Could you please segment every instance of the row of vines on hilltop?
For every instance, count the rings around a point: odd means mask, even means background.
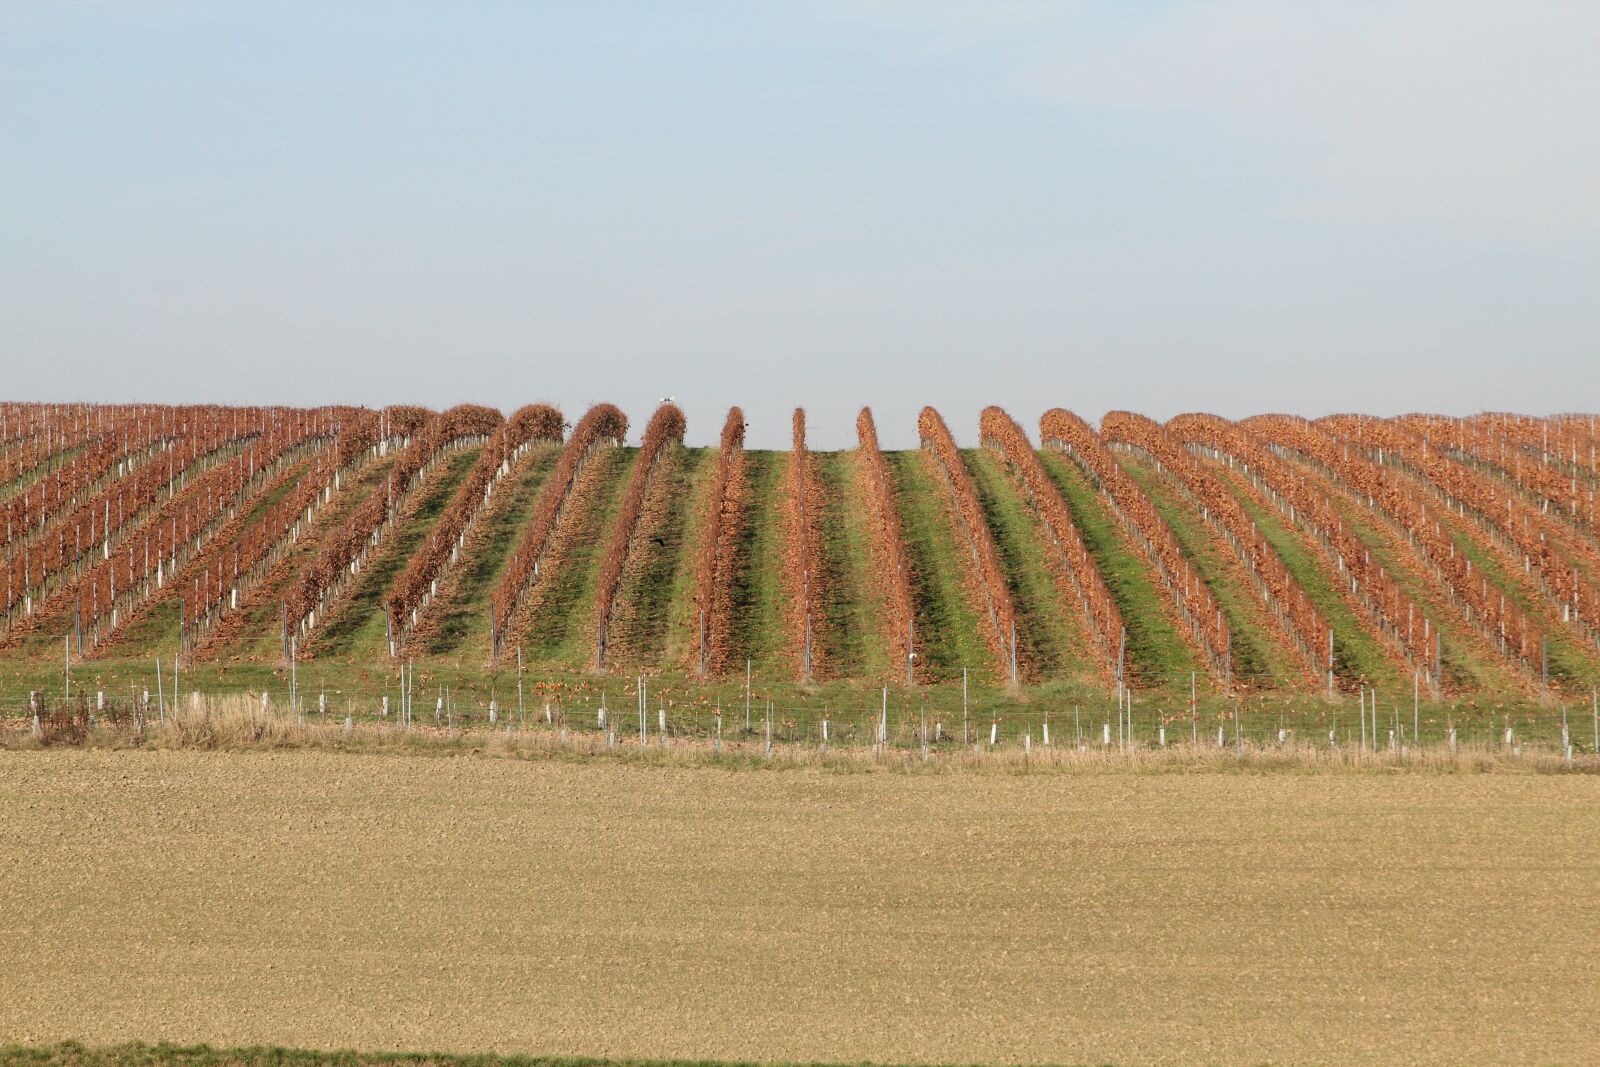
[[[746,485],[744,445],[746,423],[741,408],[730,408],[720,434],[717,461],[702,528],[699,558],[697,564],[694,604],[697,640],[692,656],[696,671],[703,676],[719,674],[726,669],[732,649],[732,596],[738,541],[744,516]]]
[[[1192,414],[1175,417],[1167,426],[1186,445],[1241,471],[1255,500],[1284,514],[1291,526],[1303,529],[1331,562],[1340,594],[1363,626],[1397,662],[1432,673],[1436,625],[1339,516],[1327,494],[1316,487],[1311,477],[1278,457],[1248,429],[1213,415]]]
[[[490,618],[492,655],[498,658],[528,589],[540,576],[541,562],[548,549],[559,521],[565,513],[573,486],[580,472],[598,449],[620,445],[628,429],[628,418],[614,405],[603,403],[592,406],[575,426],[522,531],[517,544],[491,596]]]
[[[445,571],[458,560],[474,520],[488,504],[498,481],[510,472],[512,464],[535,442],[561,442],[564,426],[561,411],[544,403],[521,407],[493,433],[439,517],[425,543],[414,553],[390,590],[386,606],[392,638],[399,647],[438,592],[438,584]]]
[[[885,638],[893,662],[905,664],[908,684],[916,679],[915,662],[913,657],[915,606],[911,586],[911,572],[904,536],[887,465],[880,448],[874,419],[869,408],[862,408],[857,417],[859,475],[867,508],[880,595],[885,603]]]
[[[416,422],[405,411],[408,444],[403,447],[389,472],[383,491],[368,499],[300,575],[285,612],[289,625],[302,637],[312,632],[360,571],[361,565],[394,523],[404,496],[425,478],[427,470],[454,444],[489,437],[504,421],[498,410],[477,405],[460,405],[440,414],[426,413]]]
[[[980,415],[980,438],[983,444],[998,451],[1022,488],[1026,499],[1038,517],[1052,549],[1047,558],[1061,571],[1059,576],[1072,589],[1098,651],[1103,673],[1124,681],[1123,655],[1125,642],[1123,619],[1111,592],[1093,559],[1061,494],[1044,469],[1021,427],[1001,408],[990,405]]]
[[[1171,529],[1145,493],[1109,453],[1097,433],[1080,417],[1061,408],[1049,409],[1041,419],[1041,444],[1069,456],[1084,471],[1113,515],[1121,522],[1168,592],[1174,610],[1191,644],[1199,650],[1217,674],[1226,678],[1231,635],[1217,602],[1183,551]]]
[[[1448,532],[1450,520],[1444,509],[1434,507],[1390,471],[1326,429],[1303,419],[1276,414],[1245,419],[1242,424],[1272,446],[1314,461],[1356,494],[1368,507],[1388,516],[1405,530],[1411,547],[1425,560],[1451,601],[1460,605],[1468,623],[1526,669],[1543,636],[1542,629],[1501,592],[1490,589],[1486,576],[1474,572],[1470,557],[1459,551]],[[1439,670],[1435,651],[1435,675]]]
[[[1111,412],[1102,421],[1102,433],[1107,440],[1143,451],[1154,459],[1175,480],[1214,531],[1218,532],[1250,573],[1282,634],[1298,649],[1308,667],[1322,662],[1323,649],[1331,649],[1332,632],[1286,565],[1227,487],[1183,448],[1169,431],[1146,417],[1126,412]],[[1328,670],[1332,670],[1331,650],[1327,657]]]
[[[919,434],[925,453],[946,490],[945,499],[969,555],[968,581],[983,609],[988,625],[985,631],[988,643],[1003,666],[1003,672],[1013,688],[1021,681],[1025,665],[1019,659],[1016,613],[1009,586],[998,559],[998,552],[977,494],[960,452],[942,417],[933,407],[924,407],[918,417]]]
[[[664,403],[656,411],[647,425],[641,443],[640,451],[613,526],[610,538],[601,561],[596,593],[597,621],[596,668],[604,668],[612,613],[650,485],[659,468],[659,463],[667,450],[682,443],[686,427],[684,415],[674,403]]]

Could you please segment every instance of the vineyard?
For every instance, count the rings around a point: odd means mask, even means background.
[[[1054,692],[1348,695],[1379,687],[1429,696],[1586,694],[1600,679],[1600,433],[1592,416],[1223,417],[1186,413],[1163,423],[1125,411],[1093,421],[1054,407],[1033,427],[992,406],[968,427],[928,407],[898,433],[920,448],[885,452],[872,411],[859,411],[853,449],[818,450],[796,408],[787,452],[746,450],[744,413],[733,407],[720,426],[691,427],[679,407],[663,403],[631,438],[629,417],[609,403],[566,414],[552,406],[363,409],[0,403],[0,511],[5,515],[0,661],[15,677],[159,661],[178,671],[400,671],[438,665],[522,684],[601,686],[609,675],[738,688],[754,675],[805,689],[908,690],[971,685],[1020,696]]]

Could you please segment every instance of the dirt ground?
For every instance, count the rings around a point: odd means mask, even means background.
[[[1250,1063],[1594,1063],[1600,967],[1600,776],[910,774],[727,770],[394,755],[49,751],[0,754],[0,1040],[156,1041],[633,1056],[976,1062]]]

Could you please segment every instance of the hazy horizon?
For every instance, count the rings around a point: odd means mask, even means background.
[[[787,447],[791,409],[807,407],[814,448],[851,448],[857,410],[872,406],[886,448],[914,445],[916,411],[934,404],[963,443],[975,443],[978,411],[997,402],[1034,435],[1040,412],[1061,405],[1092,419],[1119,407],[1151,415],[1515,410],[1536,414],[1599,408],[1600,174],[1600,8],[1566,4],[1100,3],[972,5],[844,1],[779,5],[245,5],[86,2],[9,8],[0,18],[0,197],[0,327],[6,399],[299,404],[558,403],[571,419],[596,400],[619,404],[639,430],[661,395],[685,408],[691,444],[714,443],[729,404],[746,409],[752,447]]]

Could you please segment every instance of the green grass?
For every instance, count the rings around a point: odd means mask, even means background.
[[[991,682],[1002,682],[1006,674],[983,638],[981,612],[961,580],[970,565],[968,549],[959,542],[946,511],[944,485],[930,469],[926,457],[919,451],[885,452],[912,573],[910,583],[916,610],[914,644],[930,681],[960,679],[963,667]]]
[[[469,541],[467,554],[459,562],[458,584],[448,601],[434,604],[430,610],[437,613],[435,628],[424,646],[429,654],[446,655],[460,651],[486,660],[490,653],[489,599],[533,506],[562,451],[558,444],[536,444],[524,467],[500,484],[481,528]]]
[[[732,663],[748,658],[776,673],[795,669],[783,621],[784,592],[782,557],[784,536],[783,475],[787,453],[749,449],[745,452],[746,502],[738,543],[732,587],[732,630],[734,635]]]
[[[1396,687],[1411,681],[1373,636],[1336,588],[1320,558],[1305,542],[1299,532],[1290,532],[1278,512],[1260,506],[1240,483],[1238,475],[1219,464],[1215,469],[1224,485],[1228,486],[1298,582],[1320,615],[1334,630],[1335,676],[1347,683]]]
[[[1445,686],[1452,690],[1514,691],[1518,687],[1515,677],[1503,664],[1485,659],[1475,652],[1471,641],[1466,639],[1451,626],[1447,626],[1440,632],[1439,647],[1440,671]],[[1430,588],[1413,576],[1409,568],[1402,566],[1375,524],[1382,521],[1367,508],[1344,500],[1336,494],[1330,498],[1345,524],[1371,553],[1374,559],[1397,580],[1406,594],[1418,605],[1426,605],[1435,601]],[[1418,619],[1415,626],[1422,627],[1422,620]]]
[[[344,475],[341,492],[316,515],[314,531],[304,531],[301,541],[289,551],[290,564],[278,581],[267,588],[246,593],[246,598],[252,606],[247,607],[244,625],[232,645],[219,651],[221,655],[277,660],[282,658],[281,619],[281,604],[290,591],[301,570],[322,548],[321,540],[313,537],[313,532],[339,528],[373,492],[378,491],[393,465],[397,454],[392,454]]]
[[[1120,528],[1120,521],[1105,507],[1092,483],[1072,459],[1044,449],[1038,453],[1045,470],[1060,491],[1084,541],[1116,601],[1127,630],[1131,678],[1142,687],[1182,688],[1188,685],[1191,672],[1207,673],[1201,657],[1171,620],[1165,607],[1169,597],[1155,572]]]
[[[1232,674],[1234,683],[1266,688],[1295,677],[1299,673],[1287,654],[1263,628],[1266,614],[1255,586],[1244,577],[1236,581],[1230,573],[1228,550],[1214,542],[1201,515],[1189,508],[1178,492],[1152,464],[1118,452],[1114,456],[1146,494],[1168,524],[1183,551],[1214,596],[1231,633]]]
[[[1509,578],[1499,560],[1474,539],[1457,530],[1446,527],[1446,532],[1459,554],[1465,555],[1471,562],[1475,577],[1487,578],[1491,596],[1498,591],[1530,617],[1545,626],[1548,639],[1548,670],[1551,683],[1562,687],[1582,688],[1600,684],[1600,671],[1594,658],[1585,654],[1579,641],[1572,632],[1557,622],[1545,621],[1551,610],[1545,601],[1528,595],[1519,583]],[[1541,671],[1541,648],[1529,649],[1529,657],[1536,677]],[[1508,640],[1510,655],[1517,653]]]
[[[974,483],[1012,598],[1018,621],[1018,658],[1040,677],[1093,677],[1098,650],[1093,645],[1077,594],[1070,586],[1060,587],[1053,578],[1044,529],[1038,517],[1010,477],[1002,459],[986,449],[962,451],[965,466]]]
[[[892,664],[884,638],[884,605],[875,583],[875,559],[858,474],[858,454],[852,451],[814,453],[822,486],[821,538],[825,580],[824,609],[827,624],[823,639],[828,674],[872,681],[891,679],[897,664]]]
[[[594,601],[601,562],[613,523],[639,452],[637,447],[607,448],[589,461],[601,465],[595,499],[583,513],[564,516],[563,523],[576,522],[566,553],[540,580],[547,583],[539,608],[522,637],[526,661],[578,669],[592,668],[596,637],[595,628],[597,617]]]
[[[480,453],[480,446],[451,453],[420,488],[422,495],[416,509],[389,532],[357,576],[355,586],[315,635],[317,655],[327,657],[355,655],[376,656],[388,654],[385,642],[387,611],[383,603],[392,584],[425,540]]]
[[[698,620],[694,601],[701,548],[711,489],[714,483],[718,450],[711,448],[688,449],[694,454],[689,462],[694,466],[684,496],[683,532],[677,548],[678,557],[674,568],[670,592],[666,606],[667,626],[660,667],[669,670],[680,668],[687,663],[698,642]]]
[[[626,568],[619,589],[610,640],[618,655],[608,654],[608,662],[653,665],[665,650],[669,632],[670,608],[681,566],[685,563],[682,548],[690,521],[689,501],[696,478],[709,450],[674,448],[659,456],[648,496],[664,499],[666,506],[659,528],[636,537],[629,551],[638,555],[637,565]]]
[[[117,654],[133,657],[144,655],[153,657],[168,648],[176,646],[182,621],[180,597],[173,595],[155,605],[127,628],[118,642]],[[241,536],[263,518],[267,510],[283,499],[296,488],[302,477],[316,477],[315,465],[308,461],[301,465],[297,476],[287,480],[253,499],[240,530]]]
[[[613,1059],[492,1054],[327,1051],[265,1046],[216,1048],[206,1045],[189,1045],[133,1043],[89,1048],[71,1041],[53,1045],[0,1045],[0,1067],[723,1067],[734,1067],[734,1061]]]

